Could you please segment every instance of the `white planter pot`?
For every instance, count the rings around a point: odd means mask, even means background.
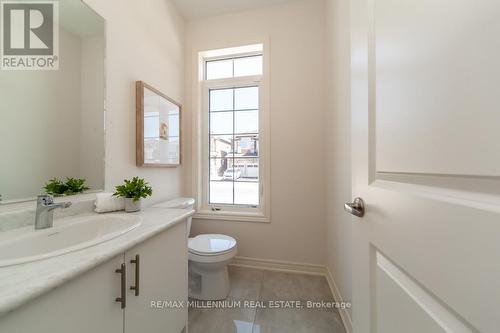
[[[137,201],[135,201],[131,198],[125,198],[125,211],[130,213],[132,212],[136,212],[141,210],[141,199],[140,199]]]

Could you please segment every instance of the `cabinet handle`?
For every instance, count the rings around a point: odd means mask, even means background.
[[[130,260],[130,263],[135,264],[135,285],[130,287],[130,290],[134,290],[135,292],[135,296],[139,296],[140,276],[140,256],[137,254],[135,257],[135,259]]]
[[[126,306],[126,268],[125,263],[122,263],[120,269],[116,269],[115,272],[121,274],[121,297],[116,298],[115,301],[121,303],[121,307],[123,310]]]

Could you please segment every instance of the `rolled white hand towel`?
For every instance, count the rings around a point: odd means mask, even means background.
[[[110,212],[124,210],[125,206],[124,198],[113,196],[113,193],[97,193],[95,203],[95,212],[100,213]]]

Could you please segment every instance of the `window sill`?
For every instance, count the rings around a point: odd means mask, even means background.
[[[199,211],[192,217],[195,219],[215,220],[224,221],[251,222],[266,223],[270,223],[270,218],[262,214],[248,214],[232,212],[221,212],[203,211]]]

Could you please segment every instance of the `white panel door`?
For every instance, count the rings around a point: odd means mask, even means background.
[[[500,18],[500,1],[494,0],[352,0],[351,6],[352,48],[352,121],[353,194],[364,199],[367,211],[363,218],[353,217],[353,320],[355,333],[500,332]]]

